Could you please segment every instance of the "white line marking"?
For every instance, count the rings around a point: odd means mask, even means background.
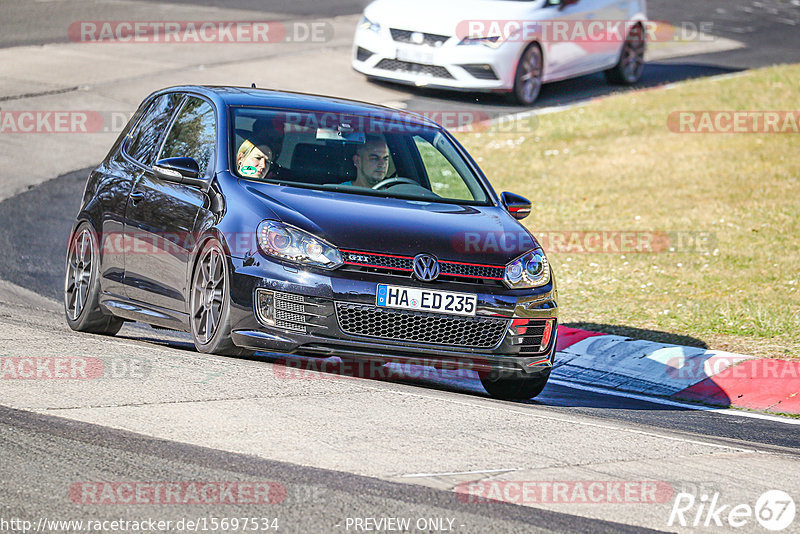
[[[501,473],[517,471],[521,468],[509,468],[507,469],[483,470],[467,471],[457,472],[435,473],[425,473],[411,474],[401,475],[400,477],[406,478],[421,477],[444,476],[449,476],[471,474],[478,474]]]
[[[493,404],[470,402],[405,391],[386,389],[370,386],[363,386],[367,389],[386,392],[394,394],[456,404],[473,408],[504,412],[504,414],[515,414],[545,420],[573,424],[579,426],[589,427],[628,433],[679,442],[692,444],[744,453],[750,453],[761,452],[756,448],[749,448],[709,442],[696,439],[689,439],[648,430],[641,430],[619,425],[597,423],[570,417],[560,417],[553,415],[515,409],[510,401],[501,401],[493,399],[484,399]],[[664,429],[664,432],[669,432],[669,429]],[[553,406],[544,406],[550,408]]]
[[[717,408],[709,406],[689,404],[657,397],[653,397],[645,395],[625,392],[590,386],[582,385],[551,378],[548,382],[557,385],[574,389],[601,394],[629,398],[659,404],[684,408],[699,411],[710,411],[719,414],[766,420],[793,425],[800,425],[800,420],[783,417],[775,415],[771,415],[725,408]]]

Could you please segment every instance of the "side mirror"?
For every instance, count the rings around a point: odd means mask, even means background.
[[[199,165],[195,159],[186,157],[177,157],[158,160],[153,167],[153,171],[158,178],[168,181],[196,186],[203,186],[206,181],[199,177]]]
[[[532,206],[531,202],[522,196],[507,192],[502,192],[501,199],[504,206],[514,218],[520,220],[526,218],[531,212]]]

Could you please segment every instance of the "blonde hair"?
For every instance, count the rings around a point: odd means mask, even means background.
[[[273,153],[272,149],[265,144],[257,147],[255,144],[248,140],[244,140],[240,146],[237,153],[236,159],[237,163],[238,163],[248,156],[256,147],[267,155],[270,160],[272,159]],[[267,154],[268,150],[269,154]]]

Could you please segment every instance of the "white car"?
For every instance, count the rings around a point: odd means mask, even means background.
[[[635,84],[643,72],[647,28],[646,0],[403,0],[376,0],[367,6],[355,34],[352,64],[355,70],[371,78],[420,86],[473,91],[504,92],[521,104],[531,105],[539,94],[542,84],[602,71],[612,83]]]

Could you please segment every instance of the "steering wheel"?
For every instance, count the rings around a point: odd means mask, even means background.
[[[419,183],[411,179],[402,177],[391,177],[383,180],[372,186],[372,189],[378,190],[385,189],[392,186],[397,184],[404,183],[414,185],[419,185]]]

